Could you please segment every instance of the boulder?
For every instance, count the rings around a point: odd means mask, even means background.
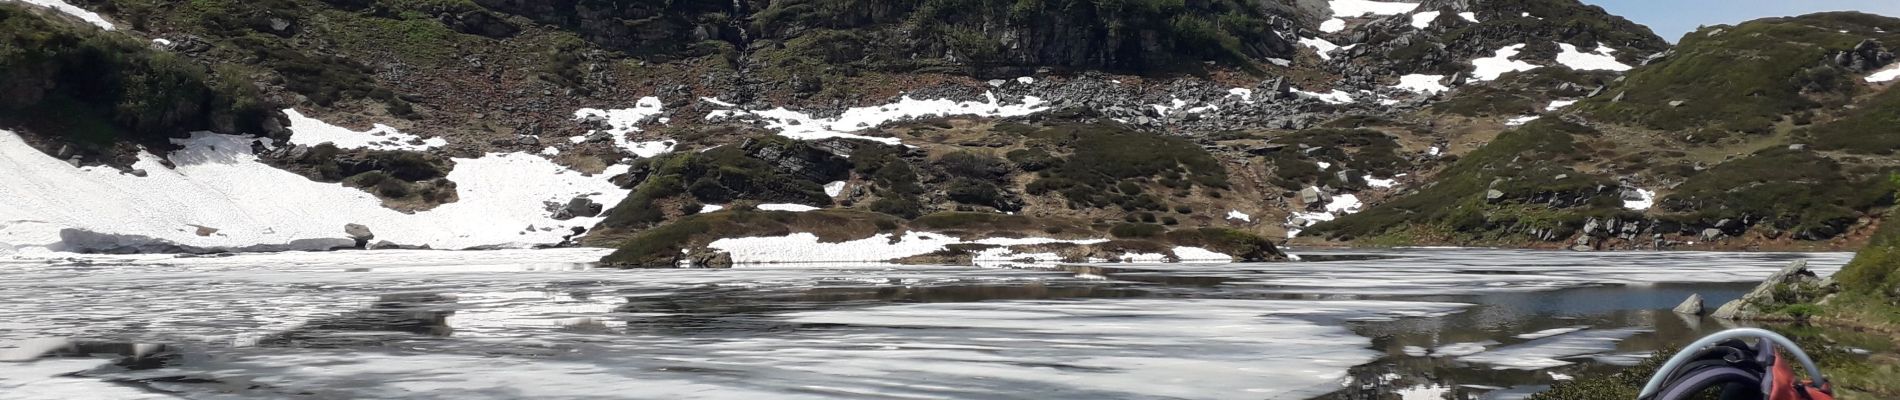
[[[603,205],[596,202],[586,197],[575,197],[568,202],[564,208],[568,215],[579,218],[589,218],[598,216],[603,210]]]
[[[1674,312],[1687,315],[1701,315],[1705,312],[1704,301],[1698,292],[1697,294],[1692,294],[1679,305],[1673,309]]]
[[[1315,187],[1308,187],[1300,191],[1300,198],[1303,204],[1307,204],[1310,205],[1319,203],[1322,199],[1322,194],[1319,188]]]
[[[374,240],[375,236],[371,230],[367,226],[351,223],[345,225],[344,232],[349,238],[355,241],[355,248],[366,248],[370,240]]]
[[[1725,234],[1721,229],[1713,228],[1707,228],[1700,232],[1700,238],[1705,241],[1713,241],[1722,238]]]
[[[1785,305],[1780,303],[1785,300],[1806,301],[1808,296],[1817,299],[1821,297],[1817,293],[1824,288],[1823,281],[1818,275],[1808,269],[1806,260],[1798,260],[1781,270],[1770,276],[1759,285],[1739,299],[1726,303],[1715,311],[1711,316],[1722,319],[1741,320],[1761,318]],[[1798,298],[1790,299],[1778,299],[1776,295],[1778,291],[1785,293],[1793,293]]]
[[[1486,200],[1494,202],[1502,199],[1505,195],[1505,193],[1499,190],[1491,189],[1486,191]]]

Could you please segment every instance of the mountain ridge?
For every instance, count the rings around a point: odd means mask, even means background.
[[[181,56],[256,88],[258,101],[357,128],[378,124],[447,143],[420,151],[295,145],[257,153],[261,161],[314,180],[358,188],[409,214],[463,201],[447,176],[462,160],[491,153],[534,154],[581,173],[610,173],[627,199],[603,206],[605,224],[576,227],[555,217],[586,197],[547,199],[549,225],[590,231],[577,241],[603,247],[722,205],[739,214],[760,204],[867,210],[908,220],[945,213],[1010,213],[1067,224],[1108,238],[1141,232],[1225,229],[1280,241],[1301,230],[1293,245],[1459,244],[1596,249],[1745,247],[1850,248],[1875,226],[1893,191],[1879,183],[1890,148],[1860,147],[1862,133],[1886,120],[1885,84],[1864,79],[1892,62],[1886,17],[1829,13],[1704,29],[1823,35],[1826,42],[1792,54],[1793,64],[1733,73],[1761,88],[1786,87],[1805,104],[1708,108],[1750,99],[1748,93],[1683,90],[1719,86],[1668,80],[1719,74],[1668,72],[1722,58],[1724,48],[1774,50],[1781,42],[1689,39],[1674,47],[1639,25],[1571,0],[1427,1],[1407,11],[1342,16],[1324,2],[1131,2],[1081,7],[1064,2],[925,1],[863,4],[841,0],[711,3],[572,1],[201,1],[174,8],[143,0],[82,0],[73,3],[121,21],[115,34],[164,40],[151,51]],[[1724,181],[1758,174],[1744,161],[1803,166],[1786,189],[1814,193],[1801,213],[1735,201]],[[79,153],[81,164],[131,169],[123,148]],[[1689,127],[1671,115],[1717,119],[1688,135],[1664,134]],[[67,157],[45,136],[24,130],[41,151]],[[1115,14],[1113,29],[1065,23]],[[264,137],[295,142],[296,132],[258,130]],[[931,18],[946,7],[979,12]]]

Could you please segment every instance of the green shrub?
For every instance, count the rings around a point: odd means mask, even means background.
[[[1110,234],[1115,238],[1130,239],[1153,238],[1159,237],[1166,232],[1166,227],[1150,223],[1125,223],[1113,226],[1110,230]],[[1152,220],[1152,215],[1150,215],[1149,220]]]

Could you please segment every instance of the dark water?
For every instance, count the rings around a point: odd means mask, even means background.
[[[1701,253],[1597,253],[1420,249],[1416,250],[1306,252],[1308,262],[1265,264],[937,267],[845,265],[768,266],[727,270],[600,271],[581,261],[599,257],[596,251],[304,253],[197,259],[158,257],[0,260],[0,361],[0,392],[7,398],[443,398],[1373,398],[1442,399],[1522,397],[1567,377],[1603,373],[1728,325],[1667,311],[1692,293],[1702,294],[1713,309],[1795,258],[1831,274],[1847,254]]]

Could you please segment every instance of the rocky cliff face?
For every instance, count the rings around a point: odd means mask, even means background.
[[[1851,246],[1892,202],[1883,180],[1899,142],[1879,133],[1900,103],[1879,76],[1892,62],[1894,19],[1857,14],[1828,14],[1710,27],[1672,47],[1645,28],[1574,0],[1428,0],[1420,3],[1295,0],[1154,1],[812,0],[690,2],[605,0],[388,2],[341,0],[206,1],[79,0],[72,3],[118,22],[122,29],[86,33],[150,46],[128,52],[175,60],[249,95],[248,108],[291,108],[349,131],[417,134],[444,143],[373,148],[294,146],[258,150],[263,162],[316,180],[359,188],[413,214],[461,201],[451,175],[460,160],[492,153],[532,155],[584,173],[611,172],[627,200],[611,204],[587,241],[602,246],[726,207],[780,204],[874,212],[907,220],[946,213],[1014,214],[1116,238],[1137,239],[1199,229],[1228,229],[1262,237],[1392,244],[1486,244],[1593,249],[1726,245]],[[265,118],[235,119],[214,114],[175,127],[288,135]],[[54,154],[62,142],[41,117],[15,112],[0,120]],[[83,157],[82,164],[126,164],[130,148]]]

